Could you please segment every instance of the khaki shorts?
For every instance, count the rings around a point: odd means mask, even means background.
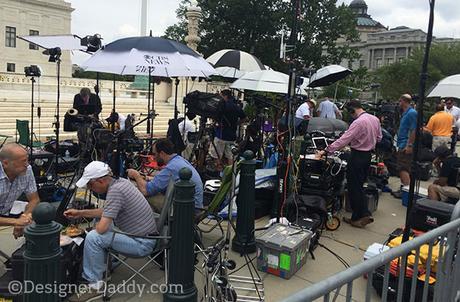
[[[457,187],[443,186],[432,184],[431,186],[436,193],[438,193],[441,199],[441,201],[447,201],[449,198],[460,199],[460,192]]]
[[[410,172],[411,165],[412,161],[412,154],[407,154],[402,150],[401,150],[397,152],[397,167],[399,172],[403,171]]]
[[[435,151],[436,148],[443,145],[450,149],[451,139],[451,137],[439,136],[434,136],[433,139],[432,147],[432,151]]]
[[[228,159],[232,159],[233,155],[231,151],[231,148],[234,143],[234,141],[226,141],[216,137],[214,138],[214,142],[215,148],[211,144],[209,148],[209,152],[212,158],[216,159],[220,158],[221,159],[224,157]],[[217,149],[217,154],[216,152]]]

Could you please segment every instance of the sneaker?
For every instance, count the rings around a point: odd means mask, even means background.
[[[354,227],[360,228],[364,228],[366,225],[371,223],[374,222],[374,218],[371,216],[365,216],[367,217],[363,217],[357,220],[351,220],[351,218],[343,217],[343,221],[353,226]]]
[[[88,302],[97,300],[103,297],[103,292],[102,294],[101,290],[92,289],[88,287],[87,287],[86,291],[74,294],[67,300],[70,302]]]

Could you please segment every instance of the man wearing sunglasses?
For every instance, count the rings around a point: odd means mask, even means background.
[[[101,161],[93,161],[85,167],[82,178],[76,183],[77,187],[86,187],[95,193],[106,194],[106,201],[103,208],[82,210],[70,209],[63,213],[69,219],[86,218],[100,218],[95,229],[89,232],[85,238],[83,261],[83,278],[89,282],[90,291],[72,296],[68,301],[91,301],[97,297],[102,296],[101,291],[103,285],[103,275],[105,268],[106,249],[111,248],[123,254],[135,255],[142,257],[151,254],[155,246],[157,240],[138,237],[155,234],[157,230],[152,209],[143,195],[130,181],[120,178],[112,178],[109,166]],[[112,229],[114,225],[123,232],[132,234],[132,236],[120,234],[113,235]]]

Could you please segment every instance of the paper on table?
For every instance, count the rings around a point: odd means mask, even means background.
[[[13,205],[10,211],[11,216],[12,215],[16,215],[20,214],[24,212],[28,203],[29,202],[19,201],[17,200],[13,202]]]
[[[84,240],[84,238],[80,237],[76,237],[72,239],[75,243],[76,244],[78,245],[76,246],[80,246],[81,244]]]

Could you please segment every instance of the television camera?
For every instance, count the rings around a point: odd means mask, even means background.
[[[221,104],[224,100],[219,94],[206,93],[197,91],[194,91],[187,94],[184,98],[184,104],[186,104],[188,112],[193,113],[200,116],[204,118],[209,118],[216,119],[219,117]]]

